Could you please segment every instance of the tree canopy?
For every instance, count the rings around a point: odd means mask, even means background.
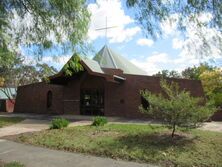
[[[149,105],[146,109],[142,106],[139,107],[141,112],[145,113],[154,118],[160,119],[170,126],[172,129],[172,137],[174,137],[174,133],[177,126],[182,127],[194,127],[200,122],[206,121],[215,111],[214,107],[208,103],[207,105],[203,104],[203,99],[195,97],[191,97],[190,92],[184,90],[180,90],[179,85],[173,82],[170,83],[163,79],[160,83],[163,93],[158,95],[154,94],[147,90],[141,92],[142,97],[148,101]]]
[[[136,19],[143,29],[146,35],[154,38],[155,39],[162,35],[163,29],[165,28],[162,23],[165,21],[170,21],[171,25],[174,24],[175,28],[181,32],[186,39],[187,35],[186,32],[191,28],[192,30],[196,29],[195,34],[192,34],[192,36],[196,36],[198,40],[198,43],[194,43],[197,41],[189,41],[192,48],[192,50],[187,49],[193,53],[195,49],[199,52],[201,56],[210,56],[214,52],[216,48],[222,51],[221,45],[222,37],[221,30],[222,32],[222,5],[221,0],[127,0],[127,7],[132,8]],[[212,30],[211,33],[206,33],[207,28],[208,29]],[[213,45],[213,48],[210,46]]]
[[[25,46],[35,45],[41,48],[50,48],[53,44],[57,44],[64,45],[72,49],[76,50],[83,45],[83,41],[88,30],[88,26],[90,18],[90,15],[87,9],[85,0],[31,0],[16,0],[18,1],[10,0],[0,1],[0,48],[8,48],[12,49],[18,48],[18,45],[27,45]]]
[[[189,67],[185,69],[180,73],[176,71],[163,70],[153,75],[163,78],[183,78],[188,79],[201,80],[204,91],[205,94],[207,98],[215,102],[215,106],[218,107],[222,107],[222,69],[210,65],[206,63],[202,64],[201,64],[198,66]]]

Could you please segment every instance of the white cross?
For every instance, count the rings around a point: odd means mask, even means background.
[[[107,30],[112,28],[116,28],[118,26],[112,26],[108,27],[107,22],[107,16],[106,19],[106,23],[105,27],[101,28],[95,29],[96,31],[105,30],[105,34],[106,42],[104,43],[107,43]]]

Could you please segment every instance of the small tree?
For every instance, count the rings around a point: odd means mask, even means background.
[[[196,123],[202,122],[206,120],[215,112],[215,108],[211,105],[208,103],[204,104],[204,99],[190,96],[190,93],[184,90],[180,90],[178,84],[177,84],[173,82],[169,83],[165,80],[161,80],[160,84],[163,92],[164,93],[156,95],[146,90],[145,91],[141,91],[141,95],[150,103],[149,107],[145,108],[142,106],[139,107],[141,112],[148,114],[152,117],[155,118],[163,120],[166,123],[172,128],[172,137],[173,139],[174,135],[177,125],[179,127],[194,127],[198,124]]]

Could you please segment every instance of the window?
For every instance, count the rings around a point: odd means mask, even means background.
[[[145,109],[149,108],[150,105],[148,101],[142,96],[141,97],[141,103],[143,108]]]
[[[47,94],[47,108],[51,108],[52,104],[52,91],[48,91]]]

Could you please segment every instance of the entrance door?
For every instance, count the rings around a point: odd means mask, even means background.
[[[81,101],[80,108],[81,115],[104,115],[104,90],[94,89],[82,89],[80,93],[80,97]]]

